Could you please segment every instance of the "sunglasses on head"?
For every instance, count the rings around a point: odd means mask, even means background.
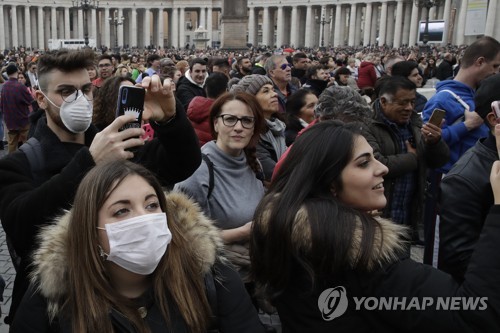
[[[288,63],[285,64],[283,64],[279,67],[283,70],[286,70],[287,67],[290,67],[291,69],[292,65]]]

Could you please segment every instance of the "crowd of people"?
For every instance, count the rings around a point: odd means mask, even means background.
[[[2,61],[0,112],[9,152],[0,161],[0,218],[17,273],[9,313],[5,320],[14,332],[177,332],[273,332],[276,328],[261,322],[258,313],[278,313],[283,332],[324,332],[351,330],[359,332],[416,331],[500,331],[500,294],[496,285],[500,275],[500,262],[496,250],[500,196],[500,122],[491,103],[500,100],[500,42],[486,35],[467,47],[399,48],[374,47],[317,49],[248,49],[238,53],[219,50],[175,50],[155,49],[116,53],[83,50],[27,51],[22,48],[6,53]],[[359,308],[355,297],[422,299],[444,297],[485,301],[481,311],[459,306],[451,310],[389,309],[374,311]],[[128,86],[144,89],[142,128],[125,125],[138,119],[133,114],[116,115],[121,89]],[[322,309],[325,291],[341,286],[351,301],[341,306],[342,294],[329,294]],[[411,260],[410,246],[424,246],[424,264]],[[435,88],[435,94],[428,99],[417,91],[424,86]],[[446,116],[437,122],[433,114],[436,109]],[[3,126],[0,148],[4,149]]]

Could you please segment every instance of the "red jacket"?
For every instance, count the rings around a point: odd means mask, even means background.
[[[358,70],[358,79],[357,83],[359,88],[362,89],[369,87],[374,87],[377,79],[375,68],[373,63],[363,61],[360,65],[359,69]]]
[[[204,145],[207,142],[213,140],[210,127],[209,120],[210,108],[214,101],[213,99],[208,98],[200,96],[195,96],[191,101],[188,106],[187,115],[199,139],[200,147]]]

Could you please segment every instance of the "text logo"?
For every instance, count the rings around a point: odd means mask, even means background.
[[[318,306],[324,320],[326,321],[330,321],[344,314],[347,309],[348,305],[348,301],[346,291],[343,286],[337,286],[337,287],[324,290],[321,294],[318,299]]]

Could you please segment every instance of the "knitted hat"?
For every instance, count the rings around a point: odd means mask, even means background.
[[[9,76],[13,74],[18,72],[18,68],[17,67],[15,64],[12,63],[10,64],[6,67],[6,74]]]
[[[264,75],[253,74],[245,76],[240,80],[236,83],[231,86],[231,91],[238,92],[245,92],[254,95],[261,89],[261,87],[267,84],[273,85],[273,81],[268,77]]]
[[[476,90],[475,101],[476,111],[483,119],[492,111],[491,104],[493,101],[500,100],[500,89],[497,88],[500,86],[500,74],[496,74],[491,76],[490,76],[480,82],[478,89]]]

